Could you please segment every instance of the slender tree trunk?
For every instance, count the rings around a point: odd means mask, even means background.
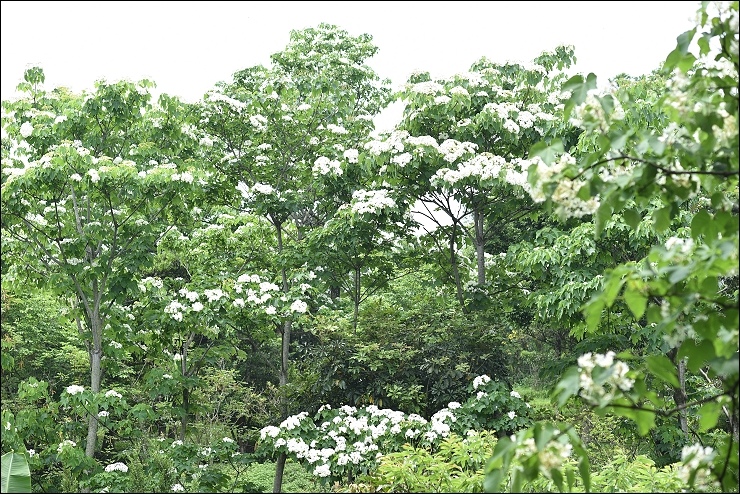
[[[289,349],[292,321],[289,319],[283,322],[282,333],[281,371],[279,383],[283,391],[288,382]],[[282,452],[278,457],[276,465],[276,471],[273,486],[273,493],[281,493],[282,481],[286,459],[286,455]],[[287,418],[288,412],[288,403],[284,391],[280,396],[282,418]]]
[[[330,286],[329,291],[330,289],[330,297],[333,301],[334,300],[338,299],[340,296],[340,286],[336,286],[332,285],[334,286]]]
[[[475,241],[477,264],[477,283],[481,285],[485,284],[485,254],[484,217],[482,213],[478,211],[474,211]]]
[[[182,392],[182,398],[183,414],[181,421],[180,440],[184,442],[189,422],[189,404],[190,392],[188,387],[184,385]],[[189,346],[193,341],[195,337],[195,333],[191,333],[185,343],[183,343],[181,350],[182,351],[180,364],[181,370],[182,377],[188,377],[188,369],[187,362]]]
[[[449,241],[450,262],[456,289],[456,296],[464,312],[465,310],[464,297],[460,275],[455,247],[456,231],[456,226],[453,225]]]
[[[280,397],[281,407],[281,414],[283,419],[287,418],[288,412],[288,406],[287,397],[285,393],[285,387],[288,382],[289,352],[292,324],[292,320],[288,317],[283,323],[281,330],[281,369],[279,379],[279,384],[283,392]],[[285,453],[281,453],[278,457],[276,465],[276,471],[273,486],[273,493],[281,493],[283,475],[286,459]],[[278,248],[279,257],[283,252],[282,223],[275,223],[277,236]],[[281,273],[282,290],[286,295],[289,290],[286,268],[282,268]]]
[[[90,349],[91,392],[95,393],[100,393],[102,374],[102,321],[100,316],[98,307],[95,307],[90,317],[90,328],[93,340]],[[96,449],[98,423],[97,416],[93,413],[88,414],[88,429],[85,453],[87,457],[94,457]]]
[[[679,359],[676,362],[677,354],[677,349],[673,348],[668,354],[668,357],[677,365],[679,387],[674,388],[673,394],[676,407],[682,407],[679,413],[679,423],[681,430],[684,434],[688,434],[687,414],[685,407],[688,399],[685,386],[686,382],[686,364],[685,359]]]
[[[356,332],[359,311],[360,297],[360,277],[361,275],[359,267],[355,267],[354,273],[353,296],[354,307],[353,318],[353,332],[357,333]]]
[[[276,465],[276,472],[274,480],[273,489],[273,493],[280,493],[284,469],[287,457],[285,453],[281,453],[278,457]]]
[[[686,362],[683,358],[678,361],[678,376],[680,387],[674,391],[674,397],[677,408],[685,406],[687,402],[686,383]],[[679,413],[680,428],[684,434],[688,434],[687,413],[686,408],[682,408]]]

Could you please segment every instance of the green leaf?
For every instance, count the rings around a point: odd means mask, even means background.
[[[686,339],[681,345],[678,354],[678,358],[687,357],[687,368],[692,372],[698,372],[699,369],[716,356],[714,346],[711,341],[706,340],[702,340],[697,343],[692,339]]]
[[[659,232],[663,232],[671,225],[670,208],[668,207],[664,207],[659,209],[654,210],[653,214],[653,218],[655,229]]]
[[[634,209],[628,209],[623,211],[623,215],[625,222],[629,225],[631,229],[636,230],[638,226],[642,219],[642,217],[639,212]]]
[[[633,420],[637,426],[639,435],[644,436],[653,428],[655,427],[655,412],[651,410],[631,408],[629,407],[611,407],[611,411],[616,415],[625,417]]]
[[[586,306],[583,312],[586,320],[588,330],[593,332],[597,328],[599,323],[601,319],[601,315],[603,308],[604,310],[605,303],[603,299],[600,298],[593,301]]]
[[[691,266],[676,266],[678,267],[672,268],[671,273],[669,277],[669,283],[675,284],[681,281],[691,274],[692,271]]]
[[[697,241],[701,235],[705,232],[706,228],[711,222],[711,217],[706,210],[702,210],[697,213],[693,217],[691,222],[691,226],[692,238]]]
[[[550,471],[551,476],[559,492],[563,492],[564,491],[563,486],[563,476],[559,469],[553,467]]]
[[[602,233],[604,228],[606,224],[611,218],[614,210],[611,204],[607,202],[602,202],[596,212],[595,217],[595,235],[598,236]]]
[[[623,295],[625,302],[635,318],[639,320],[644,314],[647,304],[647,297],[637,289],[631,289],[628,285]]]
[[[621,150],[625,145],[632,132],[628,131],[623,133],[621,132],[617,133],[611,137],[610,143],[612,149],[617,150]]]
[[[572,367],[568,369],[560,380],[556,385],[552,396],[557,396],[559,407],[562,407],[569,398],[577,394],[580,388],[580,375],[577,367]]]
[[[680,70],[685,73],[690,69],[691,69],[696,61],[696,57],[690,53],[685,55],[679,60],[677,65]]]
[[[626,278],[619,273],[613,272],[608,277],[603,290],[602,299],[607,307],[611,307],[625,282]]]
[[[698,412],[700,428],[700,432],[706,432],[713,428],[717,425],[720,413],[722,409],[722,405],[716,401],[712,401],[701,406]]]
[[[677,37],[677,47],[680,51],[682,55],[688,53],[688,51],[691,41],[696,33],[696,29],[692,29],[681,34]]]
[[[679,388],[680,386],[676,373],[676,369],[674,363],[664,355],[651,355],[645,359],[648,370],[654,375],[663,381],[669,384],[675,388]]]
[[[589,493],[591,488],[590,469],[590,463],[587,456],[583,455],[580,460],[578,466],[584,486],[584,491]]]
[[[565,151],[561,140],[557,140],[549,145],[545,141],[541,141],[531,147],[530,152],[530,156],[538,156],[548,165],[554,162]]]
[[[2,455],[1,460],[1,469],[2,477],[0,480],[0,491],[4,493],[10,493],[31,492],[31,481],[29,465],[24,455],[13,452],[9,452]]]

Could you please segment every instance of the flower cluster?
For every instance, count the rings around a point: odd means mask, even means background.
[[[117,463],[110,464],[105,467],[105,472],[110,472],[119,471],[124,473],[128,472],[128,466],[121,462],[115,462]]]
[[[122,398],[122,395],[114,390],[110,390],[105,393],[105,397],[108,398],[112,397],[119,398],[119,399]]]
[[[533,437],[528,437],[522,441],[516,450],[515,457],[519,464],[529,463],[532,457],[537,457],[537,463],[540,473],[547,478],[552,479],[552,471],[560,469],[561,466],[572,453],[572,445],[568,442],[562,442],[558,440],[552,440],[539,450]],[[517,442],[517,437],[513,434],[510,439],[514,442]],[[565,436],[557,436],[559,438]]]
[[[624,362],[614,360],[615,353],[611,351],[605,354],[597,354],[587,353],[578,358],[580,390],[580,395],[587,401],[599,405],[604,405],[613,399],[617,393],[628,391],[632,388],[634,381],[626,376],[630,369]]]
[[[353,212],[360,214],[367,213],[376,214],[385,208],[392,208],[396,206],[394,199],[388,196],[388,189],[368,190],[361,189],[353,192],[352,199],[352,204],[351,208]]]
[[[57,452],[60,453],[66,448],[69,447],[77,447],[76,442],[75,442],[71,440],[62,440],[64,441],[60,442],[57,448]]]
[[[341,163],[337,160],[331,160],[327,157],[321,156],[315,160],[312,170],[314,176],[321,175],[335,175],[337,176],[342,175],[343,171],[341,165]]]
[[[304,412],[288,417],[278,426],[266,426],[260,432],[260,439],[257,449],[258,454],[270,455],[275,452],[284,452],[304,464],[306,468],[319,478],[336,480],[346,474],[355,474],[373,469],[381,457],[380,448],[385,452],[400,451],[405,443],[423,444],[435,448],[452,433],[471,436],[471,427],[477,424],[487,428],[490,422],[485,416],[492,408],[486,405],[483,411],[478,401],[472,396],[464,404],[452,402],[431,416],[430,421],[414,413],[407,415],[403,412],[370,405],[360,409],[346,405],[334,410],[328,404],[320,407],[313,420]],[[517,392],[507,390],[503,396],[498,390],[506,388],[502,383],[494,382],[486,374],[474,378],[473,389],[487,389],[492,397],[503,398],[507,402],[501,406],[510,411],[500,419],[513,430],[518,430],[517,424],[524,421],[519,415],[526,415],[526,404]],[[492,403],[498,409],[499,402]]]
[[[71,385],[66,388],[66,392],[71,395],[73,395],[84,392],[84,387],[79,385]]]
[[[545,190],[546,184],[558,180],[555,190],[551,193],[551,198],[558,206],[558,212],[566,217],[580,217],[595,213],[600,204],[598,197],[592,197],[585,201],[577,196],[581,188],[585,185],[585,181],[566,178],[560,178],[560,174],[568,167],[575,165],[576,159],[568,153],[563,153],[557,161],[548,166],[541,158],[536,156],[529,160],[517,160],[525,173],[531,166],[535,165],[537,181],[533,187],[525,187],[535,202],[543,202],[547,197]]]
[[[711,470],[713,466],[713,460],[717,453],[710,447],[703,447],[699,443],[688,446],[684,446],[682,450],[681,461],[679,468],[678,475],[686,484],[700,492],[719,488],[719,483],[711,477]]]
[[[432,184],[453,186],[460,180],[470,177],[474,177],[478,180],[486,180],[498,177],[502,169],[508,166],[505,158],[488,153],[481,153],[459,164],[456,169],[446,168],[441,168],[435,172],[431,179]]]

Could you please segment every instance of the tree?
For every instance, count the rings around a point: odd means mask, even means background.
[[[291,332],[295,316],[306,312],[307,305],[298,286],[300,279],[316,276],[300,263],[303,242],[309,230],[322,225],[338,207],[337,201],[349,201],[353,188],[334,188],[330,179],[352,169],[357,160],[356,144],[372,130],[372,118],[385,105],[389,91],[386,86],[364,62],[377,52],[370,35],[353,36],[335,26],[323,24],[315,28],[292,32],[286,49],[272,56],[273,68],[255,67],[236,72],[231,83],[221,83],[208,94],[204,103],[202,123],[223,157],[213,165],[226,177],[227,185],[242,192],[241,201],[233,206],[266,218],[274,226],[276,267],[273,280],[280,288],[285,306],[275,330],[281,335],[282,347],[280,385],[287,386]],[[274,489],[279,492],[285,458],[282,454],[278,461]],[[316,181],[315,175],[328,176],[329,180]],[[286,417],[289,405],[285,402],[283,413]]]
[[[29,279],[53,290],[73,305],[79,333],[86,343],[90,359],[90,390],[100,394],[103,377],[102,357],[104,344],[110,340],[112,329],[125,323],[127,298],[137,292],[137,274],[149,267],[156,242],[171,226],[198,186],[198,172],[189,160],[195,155],[196,142],[186,136],[186,115],[176,100],[163,97],[157,109],[150,103],[149,81],[108,83],[99,80],[94,93],[78,97],[58,90],[47,94],[40,87],[44,80],[43,70],[36,68],[25,71],[25,82],[18,87],[29,95],[16,101],[3,101],[3,128],[9,136],[3,143],[2,223],[4,244],[4,274],[19,284]],[[85,454],[91,458],[95,455],[98,422],[96,410],[90,409]]]
[[[657,100],[657,115],[666,114],[669,124],[663,129],[624,126],[622,115],[635,108],[635,102],[613,94],[595,95],[596,76],[575,76],[562,87],[572,92],[564,110],[566,117],[573,115],[585,133],[582,138],[597,144],[575,159],[561,160],[562,143],[532,149],[544,162],[530,166],[531,183],[566,213],[574,200],[596,202],[595,233],[600,236],[618,212],[633,230],[641,226],[641,209],[658,202],[650,217],[657,241],[642,260],[621,264],[604,272],[604,286],[582,309],[590,332],[599,331],[609,310],[618,300],[625,304],[636,321],[644,321],[661,344],[639,356],[630,353],[583,354],[556,386],[555,393],[561,406],[570,396],[579,395],[600,414],[611,413],[632,419],[642,435],[655,428],[656,416],[673,416],[693,408],[701,418],[697,436],[716,427],[721,413],[726,415],[730,430],[717,441],[716,449],[699,443],[682,449],[682,474],[690,489],[738,489],[738,449],[737,418],[740,396],[738,366],[738,129],[738,1],[699,7],[696,27],[677,37],[677,47],[668,55],[662,69],[668,80],[668,92]],[[497,488],[512,458],[531,434],[539,445],[564,434],[559,431],[541,426],[510,440],[500,440],[489,467],[489,488]],[[680,390],[683,373],[696,373],[709,381],[714,390],[696,399],[673,395],[674,407],[645,383],[661,382]],[[690,214],[690,227],[668,238],[662,237],[676,221]],[[529,456],[535,468],[524,470],[523,476],[530,479],[539,474],[539,448]],[[585,460],[585,453],[572,437],[578,456]],[[581,470],[584,482],[588,490],[588,472]]]
[[[465,307],[465,273],[461,272],[459,254],[464,238],[475,248],[475,266],[471,285],[488,292],[485,261],[487,243],[509,224],[534,213],[535,207],[526,193],[526,171],[519,165],[532,144],[567,134],[558,123],[561,108],[558,87],[564,77],[563,70],[573,62],[572,47],[558,47],[555,51],[543,53],[530,64],[507,63],[497,64],[484,58],[474,64],[468,72],[440,81],[431,81],[428,73],[413,74],[399,96],[405,102],[404,119],[394,132],[365,146],[369,155],[375,157],[380,176],[417,203],[415,212],[435,231],[432,235],[440,251],[447,250],[451,277],[460,303]]]

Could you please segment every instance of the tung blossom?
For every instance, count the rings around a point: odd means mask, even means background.
[[[32,135],[34,129],[33,125],[29,122],[25,122],[21,125],[20,130],[20,134],[25,138],[26,138]]]
[[[300,300],[296,300],[290,305],[290,310],[293,312],[305,313],[308,307],[306,303]]]
[[[84,392],[84,388],[83,386],[75,385],[71,385],[66,388],[66,392],[71,395],[73,395]]]

